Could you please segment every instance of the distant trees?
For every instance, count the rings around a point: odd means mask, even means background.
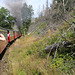
[[[51,4],[49,8],[48,1],[49,0],[46,0],[46,6],[44,10],[45,11],[41,11],[40,14],[44,12],[44,13],[43,17],[41,16],[42,17],[39,19],[43,20],[42,18],[44,18],[45,21],[46,19],[48,21],[49,19],[50,22],[57,23],[58,21],[61,22],[63,18],[68,18],[69,14],[70,11],[73,10],[74,6],[75,8],[75,0],[53,0],[52,4]]]
[[[31,19],[31,18],[33,14],[33,12],[32,5],[30,5],[28,6],[25,2],[22,8],[22,21],[27,21],[25,20]]]
[[[23,21],[23,26],[21,26],[21,31],[23,35],[27,34],[28,29],[30,25],[31,21],[29,18],[28,21],[27,19],[24,23]]]
[[[23,26],[21,26],[21,31],[23,34],[27,34],[28,29],[30,25],[32,16],[34,13],[33,12],[32,5],[27,5],[26,2],[23,6],[22,11],[22,20]]]
[[[48,0],[46,0],[46,5],[42,5],[42,9],[41,8],[39,8],[39,13],[38,13],[38,16],[37,19],[35,20],[35,24],[33,24],[33,26],[30,27],[35,28],[36,27],[36,28],[40,26],[41,22],[45,22],[46,23],[45,29],[47,29],[47,30],[50,29],[50,30],[57,30],[59,26],[59,25],[62,25],[63,21],[66,21],[67,22],[69,20],[72,19],[72,17],[74,18],[75,17],[74,15],[73,16],[71,15],[74,12],[75,13],[74,10],[75,10],[75,0],[52,0],[52,4],[49,5]],[[40,32],[40,31],[42,32],[41,30],[43,29],[39,29],[39,31],[38,32]],[[34,31],[32,31],[33,33]],[[38,26],[36,27],[36,26]],[[49,0],[50,1],[50,0]],[[41,9],[41,10],[40,9]]]
[[[5,9],[3,6],[1,9],[0,7],[0,26],[5,28],[12,29],[13,25],[14,27],[15,20],[13,16],[11,16],[9,11],[7,10],[9,9]]]
[[[72,0],[55,0],[58,7],[59,4],[61,4],[60,8],[61,7],[64,11],[66,11],[64,10],[69,11],[73,8],[72,5],[74,1]]]

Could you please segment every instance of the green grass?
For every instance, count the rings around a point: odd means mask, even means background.
[[[40,24],[39,29],[43,28],[46,24],[45,22],[44,22]]]
[[[50,45],[51,45],[56,42],[56,43],[58,43],[60,39],[57,42],[55,41],[59,38],[57,37],[61,37],[61,41],[63,41],[67,40],[71,42],[72,41],[73,41],[72,44],[74,44],[74,34],[71,29],[68,33],[67,31],[66,35],[67,39],[63,38],[59,33],[60,32],[61,33],[65,33],[63,31],[64,31],[68,28],[65,27],[68,25],[64,25],[66,26],[62,27],[59,32],[53,33],[55,34],[52,34],[49,38],[48,36],[37,38],[30,36],[22,37],[15,42],[11,47],[10,49],[9,47],[9,57],[8,55],[9,63],[9,69],[11,70],[10,72],[14,75],[51,75],[49,74],[54,75],[58,75],[64,72],[65,73],[67,73],[73,69],[72,67],[75,63],[74,63],[70,66],[69,66],[69,62],[68,63],[64,63],[64,61],[69,61],[75,60],[75,58],[73,55],[72,57],[72,52],[75,52],[74,50],[75,48],[73,47],[69,49],[69,48],[62,47],[62,46],[60,47],[58,52],[57,55],[57,56],[52,65],[48,65],[50,64],[52,60],[51,61],[51,57],[50,56],[48,61],[47,68],[46,70],[46,59],[48,54],[46,54],[45,49],[45,47],[49,46]],[[12,70],[10,69],[11,67],[12,69]],[[68,66],[64,66],[67,65],[68,65]],[[53,53],[54,55],[54,52]],[[60,70],[57,70],[58,69]],[[61,31],[62,30],[62,32]]]
[[[40,23],[40,24],[35,32],[35,34],[39,34],[38,35],[40,34],[40,30],[41,30],[47,25],[45,24],[47,23],[44,22]]]

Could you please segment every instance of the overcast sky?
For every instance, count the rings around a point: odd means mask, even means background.
[[[44,3],[44,6],[46,6],[46,0],[25,0],[23,1],[27,1],[25,2],[29,5],[32,5],[33,7],[34,13],[34,17],[37,17],[40,10],[41,11]],[[7,7],[5,5],[5,1],[10,1],[8,0],[0,0],[0,8],[2,6]],[[49,0],[49,7],[52,2],[52,0]]]

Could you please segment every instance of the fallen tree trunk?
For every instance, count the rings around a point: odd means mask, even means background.
[[[71,45],[71,42],[67,41],[62,41],[64,42],[60,42],[56,44],[52,44],[52,45],[46,47],[45,50],[46,53],[49,53],[51,49],[52,52],[56,50],[56,48],[59,48],[61,46],[68,47],[66,46]]]

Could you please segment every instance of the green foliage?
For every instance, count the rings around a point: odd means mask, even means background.
[[[73,11],[73,15],[75,15],[75,8]]]
[[[41,30],[45,29],[46,23],[47,22],[42,22],[42,24],[41,22],[35,32],[35,34],[41,35],[40,34],[42,31]],[[40,33],[40,31],[41,31],[41,32]]]
[[[27,72],[26,74],[24,70],[18,70],[18,75],[27,75]]]
[[[21,27],[21,31],[23,35],[27,34],[28,29],[31,23],[31,20],[33,13],[34,15],[32,5],[27,5],[25,2],[22,9],[22,18],[23,26]]]
[[[46,23],[44,22],[42,22],[39,27],[39,29],[40,29],[46,25]]]
[[[25,54],[29,55],[33,52],[31,50],[27,50],[27,53]]]
[[[24,22],[29,19],[31,19],[33,14],[34,14],[33,11],[32,5],[27,5],[25,2],[22,9],[22,21]]]
[[[60,7],[63,11],[64,8],[63,3],[65,6],[66,11],[71,11],[72,9],[72,0],[54,0],[57,2],[56,5],[57,6],[59,6],[59,2],[61,5],[60,6]],[[63,4],[61,4],[61,3],[62,3]],[[67,6],[67,4],[68,4],[68,5]]]
[[[9,9],[5,9],[3,6],[1,9],[0,7],[0,26],[5,28],[12,29],[13,25],[14,27],[15,20],[13,16],[11,16],[9,11],[7,10]]]
[[[41,75],[41,72],[36,69],[33,71],[33,75]]]
[[[27,19],[24,23],[23,21],[23,26],[21,27],[21,31],[23,35],[27,34],[27,32],[31,23],[31,22],[30,18],[28,21]],[[24,32],[25,32],[25,33],[24,34]]]
[[[58,67],[62,68],[61,67],[63,63],[63,58],[56,58],[53,63],[50,67],[58,68]]]
[[[52,42],[53,41],[54,41],[53,44],[56,40],[53,39],[57,39],[55,38],[53,37],[57,37],[58,38],[59,35],[61,38],[61,40],[65,40],[66,41],[67,40],[71,42],[71,46],[63,46],[65,47],[62,46],[58,48],[58,51],[57,56],[53,63],[51,63],[53,64],[49,66],[52,68],[52,67],[57,68],[58,68],[63,72],[64,70],[64,73],[71,74],[70,72],[73,68],[75,64],[75,62],[71,62],[74,61],[75,61],[75,58],[73,54],[75,51],[75,47],[73,45],[75,42],[75,32],[74,34],[73,29],[69,29],[69,32],[68,30],[64,36],[67,38],[64,38],[60,35],[58,34],[53,36]],[[71,26],[66,24],[60,29],[59,33],[64,34],[64,32]],[[49,42],[50,45],[52,43],[50,42]],[[49,40],[51,41],[51,39]],[[59,41],[59,40],[58,39],[58,41]],[[53,53],[54,55],[54,52]],[[70,64],[71,64],[71,65],[70,66]]]
[[[54,43],[58,38],[60,35],[57,35],[57,32],[56,35],[52,35],[51,38],[48,39],[48,43],[46,44],[50,45]],[[57,40],[56,44],[58,42]]]
[[[45,58],[46,57],[46,53],[44,49],[44,47],[40,52],[40,57]]]

